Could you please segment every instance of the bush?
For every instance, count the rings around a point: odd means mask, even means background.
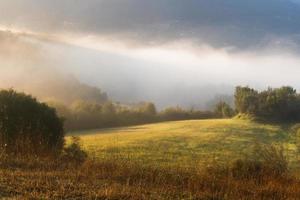
[[[265,177],[282,177],[289,173],[288,163],[287,159],[284,153],[283,147],[277,147],[273,145],[265,145],[257,144],[252,155],[250,155],[245,159],[240,159],[234,162],[231,167],[230,170],[234,178],[257,178],[259,179]]]
[[[252,160],[246,159],[239,159],[234,162],[233,163],[230,170],[231,170],[232,176],[236,178],[244,178],[248,179],[253,178],[257,178],[263,176],[263,163],[259,161]]]
[[[291,127],[290,130],[293,134],[294,140],[295,140],[295,144],[297,152],[297,159],[299,163],[300,149],[300,123],[297,123]]]
[[[0,93],[0,146],[6,153],[19,154],[42,155],[52,153],[58,154],[62,150],[64,143],[64,135],[63,122],[57,115],[55,109],[51,108],[44,103],[40,103],[34,98],[23,93],[18,93],[13,90],[2,90]]]
[[[87,158],[88,157],[86,152],[82,150],[80,143],[80,138],[75,136],[72,137],[72,141],[71,143],[68,147],[64,148],[62,156],[62,161],[68,164],[74,164],[79,165],[85,162]]]

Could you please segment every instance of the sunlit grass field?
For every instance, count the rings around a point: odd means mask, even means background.
[[[188,166],[206,163],[213,161],[229,163],[238,158],[242,158],[248,155],[258,143],[263,144],[271,144],[282,145],[292,165],[296,163],[296,138],[294,133],[290,130],[290,126],[286,125],[274,125],[258,123],[247,120],[233,119],[222,119],[218,120],[215,119],[211,120],[199,120],[187,121],[169,122],[139,126],[99,130],[86,131],[69,133],[67,139],[68,142],[71,134],[81,137],[83,148],[93,157],[104,159],[110,159],[114,158],[140,162],[145,165],[149,164],[174,166],[172,165]]]
[[[27,199],[129,199],[137,200],[150,199],[160,200],[203,199],[299,199],[300,194],[299,163],[297,163],[296,132],[300,125],[276,125],[257,123],[249,120],[233,119],[226,120],[202,120],[169,122],[122,128],[77,132],[69,133],[66,143],[70,143],[72,135],[80,136],[83,147],[91,157],[83,162],[75,162],[64,157],[63,160],[45,160],[38,158],[17,158],[7,157],[0,162],[0,198]],[[273,144],[284,147],[286,156],[291,163],[286,163],[285,157],[278,156],[278,151],[271,151],[263,162],[250,162],[246,159],[255,159],[251,153],[260,144]],[[263,152],[269,152],[266,147]],[[239,157],[242,160],[236,161]]]

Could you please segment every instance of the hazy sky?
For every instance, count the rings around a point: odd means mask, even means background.
[[[291,85],[299,89],[300,61],[299,55],[300,37],[300,1],[294,0],[132,0],[0,0],[0,75],[2,87],[18,87],[25,80],[29,86],[35,78],[35,84],[39,84],[48,76],[66,76],[71,75],[86,83],[102,88],[115,100],[126,102],[145,100],[154,101],[161,106],[173,105],[202,106],[214,95],[232,93],[234,85],[240,84],[263,88],[270,86]]]

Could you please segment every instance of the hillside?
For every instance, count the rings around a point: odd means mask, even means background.
[[[288,157],[293,163],[296,151],[295,138],[295,134],[293,134],[288,125],[284,126],[261,124],[245,120],[231,119],[225,120],[200,120],[188,121],[170,122],[132,127],[112,129],[78,132],[70,133],[81,136],[83,147],[92,155],[102,158],[113,158],[133,160],[145,164],[149,164],[184,165],[190,165],[197,162],[204,163],[212,160],[224,162],[229,162],[237,158],[243,157],[250,153],[257,143],[283,145],[286,151]]]

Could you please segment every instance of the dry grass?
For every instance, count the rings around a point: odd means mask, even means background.
[[[82,165],[77,167],[73,166],[63,167],[55,162],[37,161],[31,162],[19,160],[12,163],[6,163],[5,167],[1,164],[0,173],[0,197],[5,198],[36,199],[132,199],[136,200],[147,199],[239,199],[297,199],[300,195],[300,181],[287,172],[276,176],[271,173],[252,173],[246,168],[237,168],[236,162],[228,166],[220,166],[213,162],[207,166],[192,166],[188,168],[176,167],[149,167],[141,166],[136,163],[116,160],[96,161],[87,161]],[[246,173],[250,173],[250,176],[237,176],[237,173]]]

